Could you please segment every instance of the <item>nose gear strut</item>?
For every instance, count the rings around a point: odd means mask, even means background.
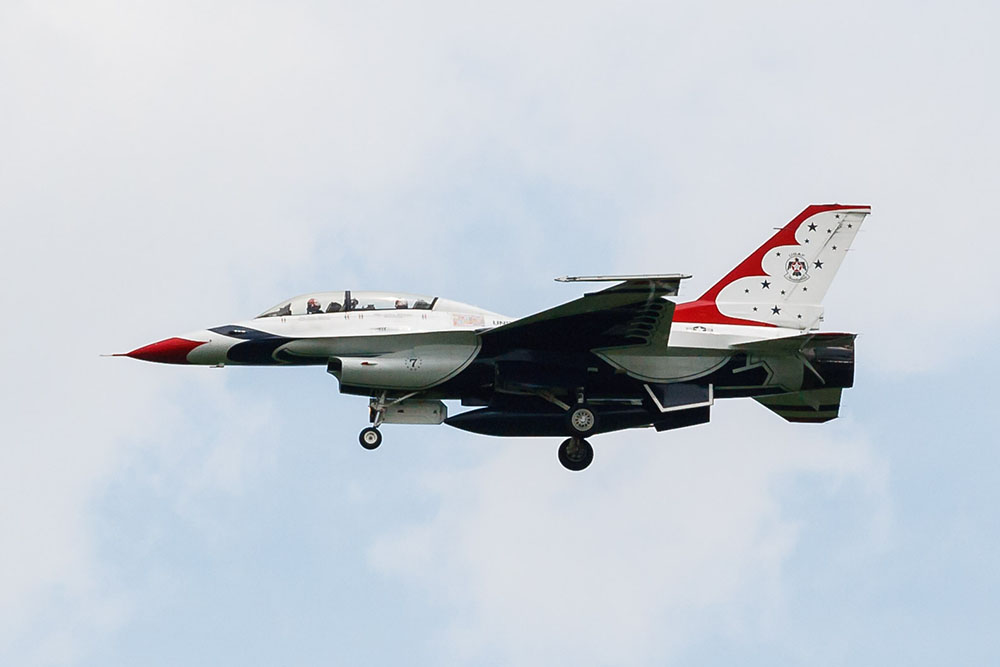
[[[382,391],[380,395],[371,398],[369,404],[369,416],[372,426],[362,430],[359,436],[359,441],[364,448],[370,450],[376,449],[382,443],[382,433],[378,430],[385,418],[385,413],[388,407],[392,406],[419,394],[421,392],[411,392],[395,399],[387,400],[387,391]]]

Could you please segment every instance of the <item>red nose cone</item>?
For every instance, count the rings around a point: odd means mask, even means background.
[[[154,343],[137,349],[123,355],[129,357],[142,360],[162,363],[183,364],[189,363],[187,359],[188,353],[205,343],[175,337]]]

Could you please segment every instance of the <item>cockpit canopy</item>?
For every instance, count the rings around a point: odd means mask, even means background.
[[[296,316],[313,314],[373,310],[401,310],[405,309],[432,310],[438,299],[434,297],[397,293],[361,291],[355,292],[347,290],[314,293],[303,295],[284,301],[261,314],[257,318]]]

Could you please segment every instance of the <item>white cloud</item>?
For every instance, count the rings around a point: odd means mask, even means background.
[[[859,527],[856,544],[841,546],[851,549],[882,549],[886,539],[888,502],[884,465],[866,442],[855,437],[834,438],[816,428],[803,433],[752,404],[724,405],[710,427],[669,434],[633,433],[597,438],[597,459],[584,474],[569,474],[557,466],[552,441],[503,446],[495,457],[475,469],[444,473],[428,480],[428,491],[439,499],[437,514],[380,538],[370,551],[374,567],[425,591],[432,602],[450,608],[453,621],[439,639],[443,656],[459,662],[489,657],[502,663],[531,664],[578,661],[625,664],[660,661],[714,636],[767,635],[781,622],[784,567],[796,551],[800,519],[785,506],[801,497],[782,489],[784,482],[808,474],[824,492],[859,500],[872,512]]]
[[[690,270],[703,287],[807,202],[848,198],[875,205],[874,214],[831,295],[829,322],[864,331],[873,344],[865,362],[900,369],[932,347],[939,364],[964,353],[967,330],[996,321],[996,267],[979,251],[994,238],[985,193],[996,179],[997,133],[987,114],[996,106],[990,7],[934,8],[845,6],[832,15],[787,6],[526,4],[471,8],[459,2],[415,5],[255,4],[51,2],[0,7],[0,145],[0,210],[7,252],[0,266],[0,309],[18,323],[2,328],[5,444],[0,453],[0,646],[46,638],[54,648],[38,662],[71,662],[90,636],[124,624],[132,601],[112,581],[95,543],[93,503],[142,451],[153,459],[148,484],[178,484],[163,492],[193,522],[198,499],[214,492],[238,494],[271,459],[263,440],[245,441],[283,413],[262,402],[257,420],[192,435],[186,449],[171,426],[186,419],[177,395],[195,391],[216,425],[229,424],[237,411],[221,381],[94,356],[259,311],[291,292],[378,281],[391,288],[405,281],[517,315],[575,295],[541,281],[563,272]],[[441,497],[442,516],[384,539],[373,553],[377,564],[418,584],[450,590],[452,605],[471,612],[451,635],[473,654],[493,648],[515,658],[546,654],[548,625],[604,656],[619,636],[633,638],[635,655],[655,653],[649,618],[664,620],[668,642],[720,619],[736,627],[780,597],[781,566],[795,549],[796,532],[771,484],[806,471],[878,485],[870,454],[862,444],[740,445],[734,439],[753,429],[718,424],[650,442],[647,434],[602,438],[595,469],[575,478],[532,457],[554,458],[548,446],[513,444],[482,468],[441,476],[430,489]],[[57,607],[73,618],[68,630],[45,627]],[[964,328],[943,326],[938,311],[962,317]],[[550,208],[531,197],[555,191]],[[407,552],[420,568],[409,567],[394,551]],[[901,321],[920,322],[900,336]],[[147,433],[166,433],[162,448]]]

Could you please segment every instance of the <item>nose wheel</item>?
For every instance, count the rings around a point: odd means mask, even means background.
[[[561,464],[570,471],[581,471],[588,467],[593,460],[594,454],[593,448],[588,441],[582,438],[572,437],[564,441],[558,449],[558,457]]]
[[[371,427],[367,427],[361,431],[359,437],[360,444],[367,450],[373,450],[380,446],[382,439],[382,434],[377,428]]]

